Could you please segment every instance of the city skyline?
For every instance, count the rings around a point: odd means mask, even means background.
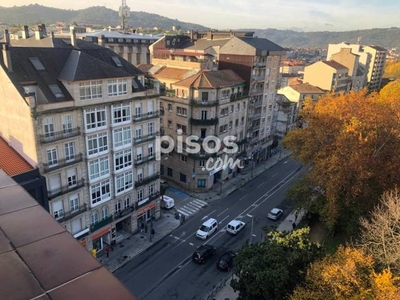
[[[127,0],[127,4],[132,11],[142,11],[159,15],[184,22],[196,23],[208,27],[218,29],[263,29],[267,28],[288,29],[299,31],[344,31],[375,28],[397,27],[396,20],[400,20],[400,3],[395,0],[381,2],[374,0],[363,1],[357,0],[350,3],[346,1],[330,1],[306,0],[301,2],[294,0],[267,2],[237,0],[233,1],[221,0],[212,1],[208,0],[196,1],[170,0],[167,6],[162,0],[151,0],[135,2],[131,0]],[[121,5],[121,1],[104,0],[99,2],[90,0],[84,2],[73,0],[66,3],[55,3],[50,0],[42,0],[38,4],[51,7],[76,10],[96,6],[103,6],[115,10]],[[2,6],[7,7],[35,4],[29,0],[3,0]]]

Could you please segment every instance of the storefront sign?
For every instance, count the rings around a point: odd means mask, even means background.
[[[137,211],[137,216],[139,216],[143,214],[149,210],[156,207],[155,203],[152,203],[147,206]]]
[[[94,240],[104,235],[104,234],[108,234],[106,233],[110,232],[110,228],[106,228],[108,229],[105,229],[92,236],[92,240]]]

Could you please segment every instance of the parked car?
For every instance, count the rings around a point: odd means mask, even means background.
[[[195,262],[202,264],[210,257],[214,255],[216,251],[215,247],[211,245],[206,244],[201,246],[192,254],[192,260]]]
[[[245,226],[245,223],[243,221],[237,220],[233,220],[229,222],[226,228],[226,231],[231,234],[234,235],[235,235],[241,231]]]
[[[217,268],[224,271],[229,271],[233,265],[233,258],[235,257],[235,253],[232,251],[226,251],[220,258],[217,263]]]
[[[283,210],[278,208],[274,208],[269,212],[267,217],[272,220],[276,220],[275,221],[279,219],[283,214]]]
[[[214,233],[218,228],[218,222],[216,219],[210,218],[200,226],[200,227],[196,233],[196,237],[197,237],[204,240],[206,239]]]
[[[162,196],[160,196],[161,202],[161,208],[168,209],[170,209],[174,207],[174,199],[168,196],[164,195]]]

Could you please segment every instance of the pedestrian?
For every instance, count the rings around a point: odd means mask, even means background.
[[[186,222],[185,221],[185,217],[186,219],[185,215],[182,215],[182,223]]]
[[[140,229],[141,227],[141,233],[145,232],[144,231],[144,227],[145,228],[144,224],[142,221],[141,225]]]
[[[110,251],[110,247],[108,246],[106,246],[105,251],[107,259],[109,256]]]
[[[292,224],[292,228],[294,231],[296,227],[296,223],[294,221]]]
[[[296,211],[295,214],[295,223],[297,221],[298,215],[298,211]]]
[[[148,232],[148,228],[147,223],[146,222],[144,229],[146,234]]]
[[[153,229],[154,225],[153,226],[153,221],[151,221],[150,226],[151,229]]]
[[[153,237],[155,234],[155,230],[153,229],[151,229],[150,234],[150,242],[152,242]]]

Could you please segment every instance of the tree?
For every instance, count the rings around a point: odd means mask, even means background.
[[[305,300],[311,299],[315,300],[364,299],[382,299],[390,300],[399,299],[400,295],[400,290],[398,286],[399,279],[392,276],[389,270],[385,270],[381,273],[375,273],[373,268],[374,262],[372,256],[366,255],[361,249],[357,249],[340,246],[335,254],[326,256],[326,257],[312,264],[308,270],[306,278],[304,283],[297,286],[290,300]]]
[[[372,212],[368,219],[364,218],[361,219],[361,231],[359,244],[365,251],[373,256],[377,264],[382,268],[389,268],[395,275],[400,275],[400,191],[397,189],[384,193],[379,204],[377,206]]]
[[[400,61],[395,61],[397,62],[391,62],[386,64],[385,69],[384,77],[387,78],[400,78]]]
[[[317,103],[307,100],[301,114],[306,123],[303,129],[296,129],[288,133],[283,142],[304,165],[312,166],[311,170],[307,173],[305,181],[309,185],[308,190],[318,191],[319,201],[309,201],[309,205],[318,205],[317,209],[328,227],[332,229],[336,227],[351,229],[358,224],[358,218],[372,210],[381,194],[395,185],[400,179],[400,162],[398,158],[400,154],[400,124],[399,119],[400,113],[399,96],[389,91],[397,86],[389,84],[382,95],[376,93],[367,95],[365,91],[356,93],[335,95],[329,94],[321,98]]]
[[[304,279],[305,273],[304,271],[310,263],[320,256],[320,246],[310,243],[308,238],[309,230],[307,227],[289,232],[277,232],[275,231],[268,233],[265,241],[261,243],[243,247],[235,258],[235,272],[236,278],[231,281],[231,285],[235,291],[239,291],[240,299],[244,300],[267,299],[283,299],[292,292],[296,284]]]

